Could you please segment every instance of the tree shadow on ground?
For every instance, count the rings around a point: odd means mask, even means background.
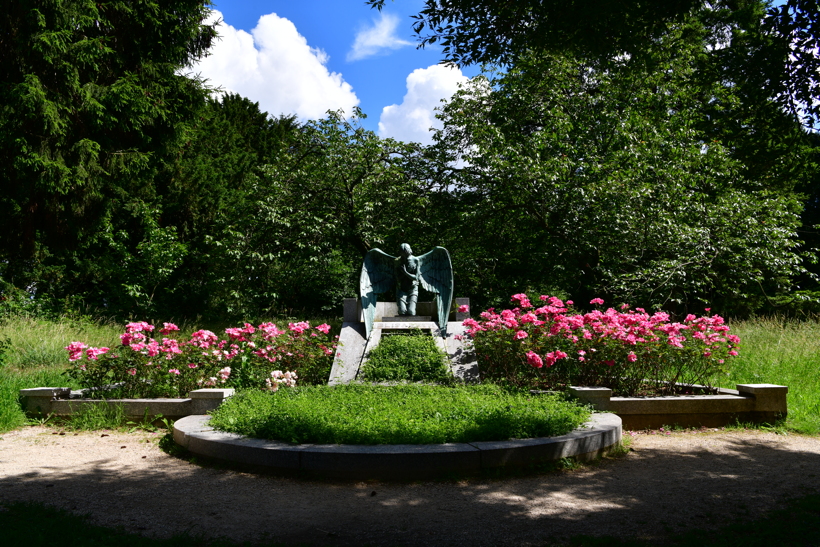
[[[790,500],[820,493],[820,439],[809,438],[798,444],[774,435],[726,434],[693,436],[685,449],[666,448],[660,439],[645,447],[639,441],[627,456],[572,471],[496,479],[474,478],[450,481],[406,483],[320,481],[250,474],[216,467],[203,467],[160,453],[151,466],[127,466],[116,456],[86,462],[82,467],[67,467],[32,446],[34,461],[29,471],[0,476],[0,501],[33,501],[62,508],[129,531],[161,537],[187,532],[207,538],[223,536],[239,541],[274,540],[288,544],[341,545],[547,545],[571,542],[577,545],[604,545],[594,538],[604,536],[658,543],[690,530],[714,530],[733,522],[757,521]],[[806,544],[818,544],[807,534]]]

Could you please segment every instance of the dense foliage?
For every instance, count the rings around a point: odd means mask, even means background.
[[[725,68],[738,68],[738,63],[769,97],[774,97],[787,110],[802,109],[811,121],[820,120],[820,104],[817,100],[820,83],[817,79],[820,59],[817,54],[820,41],[820,11],[816,0],[787,0],[776,5],[769,1],[751,0],[670,0],[659,2],[636,0],[587,0],[581,1],[545,0],[425,0],[412,26],[421,46],[440,44],[445,61],[461,66],[476,64],[517,65],[521,58],[536,54],[570,54],[605,59],[625,56],[651,59],[670,29],[685,23],[693,17],[707,16],[720,35],[720,40],[708,54],[733,60]],[[380,10],[385,6],[386,0],[366,0],[367,4]]]
[[[59,0],[35,3],[12,0],[3,3],[0,66],[5,77],[0,93],[0,230],[11,235],[0,242],[0,314],[92,311],[121,319],[162,317],[255,322],[270,316],[338,312],[343,298],[355,295],[362,254],[375,246],[391,252],[406,240],[422,251],[441,244],[452,253],[458,295],[469,296],[477,306],[503,304],[508,294],[530,291],[586,301],[599,294],[611,301],[684,314],[708,304],[723,314],[740,315],[775,309],[813,309],[820,301],[813,247],[820,245],[818,137],[810,131],[817,109],[816,11],[808,0],[792,0],[775,9],[758,0],[704,3],[695,1],[602,3],[597,11],[573,2],[427,1],[417,26],[434,32],[427,41],[444,40],[450,61],[487,63],[485,74],[471,81],[441,112],[444,128],[433,147],[381,138],[359,125],[360,113],[329,113],[325,119],[297,122],[292,116],[261,112],[257,104],[240,96],[211,94],[202,81],[183,73],[192,61],[206,54],[216,31],[205,23],[209,7],[201,0],[177,2]]]
[[[549,395],[534,396],[526,392],[504,389],[494,385],[447,387],[411,384],[395,386],[347,385],[331,387],[321,386],[280,390],[276,395],[259,391],[247,391],[230,398],[214,412],[210,424],[214,428],[259,438],[280,440],[296,443],[369,444],[421,444],[505,440],[513,438],[547,437],[565,434],[580,426],[589,418],[590,410]]]

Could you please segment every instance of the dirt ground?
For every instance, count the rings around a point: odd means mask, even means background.
[[[165,537],[184,532],[252,541],[262,539],[321,545],[542,545],[580,534],[654,538],[685,527],[710,528],[734,519],[750,519],[778,507],[784,499],[820,492],[820,438],[751,431],[717,431],[663,435],[640,434],[632,438],[632,449],[626,456],[568,471],[501,479],[476,478],[457,481],[403,483],[322,481],[253,474],[199,465],[167,455],[157,447],[162,434],[102,432],[53,434],[58,430],[37,426],[0,435],[0,503],[30,499],[91,516],[94,522],[152,536]]]

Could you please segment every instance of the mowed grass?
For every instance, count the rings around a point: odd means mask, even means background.
[[[785,424],[787,429],[801,433],[815,435],[820,434],[820,320],[793,320],[773,318],[759,318],[750,320],[730,323],[732,332],[741,338],[740,355],[731,361],[731,371],[722,383],[724,387],[734,388],[736,383],[768,383],[788,386],[788,418]]]

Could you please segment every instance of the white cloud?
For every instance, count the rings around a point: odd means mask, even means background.
[[[441,106],[442,99],[449,99],[468,78],[462,74],[460,69],[443,65],[433,65],[427,68],[414,70],[407,78],[407,91],[400,105],[391,105],[383,108],[378,126],[380,136],[394,138],[398,140],[418,142],[428,144],[432,142],[431,128],[441,128],[441,122],[435,118],[435,108]]]
[[[220,86],[227,92],[237,93],[259,103],[261,109],[272,115],[295,114],[302,119],[323,118],[327,110],[343,109],[348,113],[360,103],[350,84],[346,83],[341,74],[329,71],[326,66],[329,57],[323,50],[310,47],[291,21],[272,13],[260,17],[256,27],[249,33],[222,22],[217,29],[221,39],[215,42],[210,55],[192,67],[193,73],[200,73],[213,86]],[[209,20],[221,19],[223,14],[214,10]]]
[[[400,39],[395,33],[399,23],[398,17],[381,12],[378,20],[374,21],[374,26],[360,30],[357,34],[352,49],[347,53],[346,61],[354,61],[362,59],[382,53],[389,49],[398,49],[407,46],[413,45],[411,42]]]

